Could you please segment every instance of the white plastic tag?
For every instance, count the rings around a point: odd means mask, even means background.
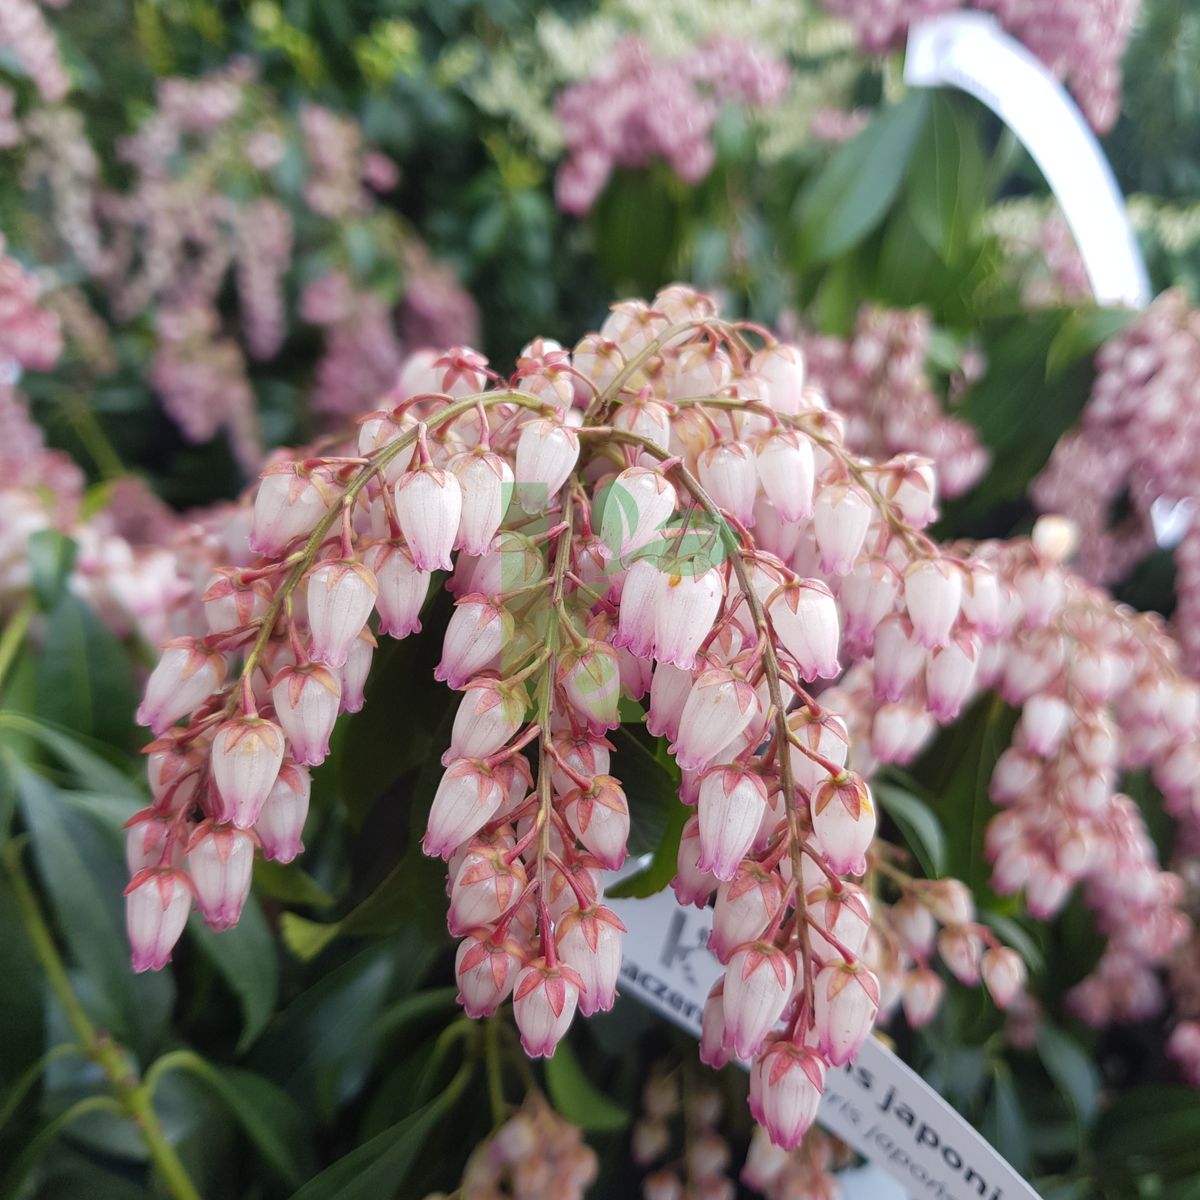
[[[863,1047],[853,1065],[829,1072],[817,1121],[897,1181],[910,1196],[952,1200],[1037,1200],[1037,1194],[969,1123],[882,1043],[872,1038]],[[605,900],[627,926],[620,985],[622,994],[638,999],[677,1025],[699,1037],[703,1005],[722,968],[706,946],[712,911],[681,907],[667,891],[643,900]]]
[[[910,26],[903,77],[910,86],[954,85],[976,97],[1007,124],[1033,157],[1056,197],[1081,253],[1096,299],[1101,304],[1144,308],[1150,301],[1149,279],[1122,196],[1098,141],[1071,97],[1040,60],[1002,29],[991,15],[962,11],[917,22]]]

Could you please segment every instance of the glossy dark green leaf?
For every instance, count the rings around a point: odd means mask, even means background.
[[[1101,1114],[1097,1121],[1091,1143],[1097,1156],[1105,1163],[1119,1163],[1125,1160],[1150,1160],[1160,1162],[1200,1147],[1200,1110],[1194,1089],[1177,1085],[1156,1085],[1131,1089],[1118,1097]]]
[[[550,1097],[556,1109],[571,1122],[588,1132],[610,1132],[624,1128],[631,1119],[628,1111],[592,1084],[568,1041],[559,1042],[554,1055],[545,1061],[545,1076]]]
[[[629,852],[635,855],[653,851],[660,845],[669,825],[673,808],[678,804],[679,772],[674,762],[666,752],[665,743],[650,736],[643,725],[621,725],[609,735],[613,745],[612,772],[621,781],[629,802],[631,821]]]
[[[42,1055],[45,1045],[44,978],[22,924],[7,872],[0,865],[0,964],[0,1013],[4,1014],[0,1022],[0,1095],[5,1095],[13,1080]]]
[[[296,863],[285,864],[257,858],[254,865],[254,889],[262,895],[291,904],[300,904],[318,908],[327,908],[334,900],[324,888]]]
[[[944,874],[946,861],[945,835],[937,815],[923,800],[896,785],[880,781],[873,785],[872,791],[881,806],[901,830],[907,844],[920,863],[927,877],[934,878]]]
[[[238,999],[242,1014],[242,1030],[237,1046],[238,1053],[244,1052],[255,1041],[270,1019],[275,1007],[279,988],[279,968],[276,944],[257,900],[252,893],[247,901],[237,926],[216,934],[206,925],[198,912],[194,912],[189,920],[190,934],[224,979]]]
[[[55,608],[62,596],[76,558],[78,547],[74,541],[55,530],[45,529],[30,535],[27,545],[28,562],[32,577],[32,583],[38,603],[44,611]]]
[[[928,117],[929,97],[927,92],[914,91],[898,104],[882,111],[863,131],[837,151],[798,200],[796,214],[798,262],[801,266],[830,261],[852,248],[880,223],[899,191],[908,170],[918,138]]]
[[[1071,1106],[1081,1125],[1086,1126],[1093,1118],[1099,1101],[1101,1084],[1100,1074],[1089,1053],[1076,1041],[1060,1029],[1044,1021],[1039,1028],[1037,1048],[1043,1064],[1059,1090]]]
[[[111,749],[96,741],[80,737],[67,730],[25,712],[0,712],[0,734],[13,733],[37,745],[71,773],[81,786],[109,796],[126,798],[132,802],[143,803],[144,795],[126,773],[114,766],[100,751]]]
[[[992,1090],[982,1123],[982,1132],[999,1152],[1020,1173],[1027,1174],[1030,1167],[1030,1154],[1027,1122],[1008,1067],[1002,1063],[997,1065],[993,1080]]]

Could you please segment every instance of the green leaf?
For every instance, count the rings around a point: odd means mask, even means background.
[[[880,223],[899,191],[909,167],[916,143],[929,114],[929,93],[913,91],[897,105],[883,111],[856,137],[838,149],[798,200],[796,210],[798,260],[801,267],[831,261],[856,245]]]
[[[84,970],[95,996],[92,1006],[97,1020],[143,1055],[157,1036],[160,1025],[169,1012],[173,992],[171,974],[163,972],[135,975],[130,968],[128,944],[124,930],[122,891],[127,880],[121,844],[86,815],[70,806],[52,784],[19,763],[13,769],[22,815],[30,833],[34,860],[73,958]]]
[[[1088,1053],[1072,1038],[1048,1022],[1043,1022],[1040,1027],[1037,1044],[1038,1052],[1047,1071],[1063,1096],[1069,1102],[1081,1125],[1088,1125],[1095,1114],[1099,1100],[1101,1082],[1099,1072]]]
[[[917,858],[927,878],[941,877],[945,872],[946,856],[945,835],[938,817],[926,803],[911,793],[893,784],[877,781],[873,786],[872,791],[882,807],[901,830],[909,847]]]
[[[1126,1164],[1128,1160],[1150,1160],[1156,1162],[1193,1150],[1200,1144],[1200,1110],[1194,1089],[1181,1086],[1155,1085],[1131,1089],[1119,1096],[1098,1118],[1091,1141],[1095,1152],[1102,1162]]]
[[[680,778],[678,769],[666,750],[664,741],[650,736],[642,725],[619,726],[610,736],[614,749],[612,771],[621,780],[629,802],[631,819],[630,854],[641,854],[658,848],[668,828],[673,808],[679,804],[678,793]]]
[[[580,1065],[569,1042],[563,1041],[545,1062],[545,1073],[548,1090],[555,1107],[562,1115],[585,1131],[600,1132],[611,1132],[625,1127],[631,1119],[628,1111],[593,1085]]]
[[[44,979],[28,938],[25,934],[7,871],[0,869],[0,970],[0,1048],[0,1094],[5,1094],[13,1081],[39,1057],[46,1045],[45,1020],[43,997]]]
[[[1091,308],[1073,311],[1069,314],[1051,343],[1046,356],[1045,373],[1047,381],[1055,380],[1069,365],[1082,358],[1091,356],[1101,344],[1124,330],[1138,315],[1134,309],[1121,309]]]
[[[964,100],[939,92],[931,97],[930,118],[920,134],[908,179],[907,199],[909,212],[924,238],[939,251],[945,263],[954,263],[963,254],[975,231],[984,200],[984,164],[975,121]]]
[[[152,1088],[168,1070],[187,1070],[204,1082],[224,1104],[253,1143],[266,1163],[291,1187],[296,1187],[310,1168],[312,1157],[309,1129],[302,1111],[284,1090],[255,1072],[212,1064],[191,1051],[174,1051],[153,1063],[147,1073],[147,1081]]]
[[[37,742],[75,776],[80,783],[96,791],[143,802],[143,795],[125,773],[116,768],[83,740],[66,729],[25,713],[11,712],[0,712],[0,731],[10,731]]]
[[[399,1195],[401,1185],[418,1158],[428,1137],[449,1105],[448,1092],[359,1146],[313,1178],[292,1196],[292,1200],[377,1200],[381,1197]]]
[[[328,908],[333,902],[333,898],[320,884],[295,863],[286,864],[259,859],[254,863],[254,885],[257,892],[270,898],[288,903],[301,904],[317,908]]]
[[[256,897],[250,895],[237,925],[218,934],[209,928],[195,911],[188,922],[191,935],[238,998],[242,1013],[242,1032],[237,1045],[237,1053],[242,1053],[254,1042],[270,1020],[278,996],[279,968],[275,942]]]
[[[981,1130],[996,1149],[1020,1173],[1027,1174],[1030,1166],[1028,1126],[1007,1065],[999,1062],[994,1075],[992,1092],[982,1121]]]
[[[51,610],[57,605],[64,592],[65,586],[75,562],[78,548],[74,541],[55,530],[47,529],[31,534],[28,540],[27,557],[32,576],[33,588],[39,604],[43,610]]]

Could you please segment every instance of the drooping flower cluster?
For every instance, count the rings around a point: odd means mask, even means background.
[[[856,451],[881,456],[913,451],[934,460],[940,492],[954,498],[974,485],[988,467],[988,455],[971,425],[947,413],[933,388],[927,370],[932,329],[928,313],[921,309],[897,310],[865,305],[858,314],[853,335],[847,340],[832,335],[812,334],[801,336],[811,382],[823,390],[833,408],[846,418],[846,440]],[[962,353],[952,388],[960,391],[977,381],[985,367],[979,352],[968,347]]]
[[[932,673],[911,672],[880,626],[871,658],[853,667],[827,702],[843,707],[858,751],[868,746],[874,762],[856,758],[857,767],[870,776],[878,762],[909,762],[931,738],[937,721],[947,720],[982,690],[995,690],[1004,702],[1021,709],[1012,744],[998,759],[990,784],[990,798],[1003,809],[989,823],[984,846],[993,866],[992,887],[1001,894],[1023,893],[1027,911],[1043,920],[1055,915],[1077,885],[1108,941],[1101,962],[1069,998],[1079,1015],[1096,1025],[1148,1016],[1159,1009],[1162,994],[1156,972],[1187,933],[1189,923],[1179,907],[1183,889],[1178,877],[1162,870],[1137,805],[1118,790],[1123,773],[1147,767],[1177,819],[1194,824],[1200,797],[1196,771],[1200,726],[1200,689],[1179,670],[1178,652],[1155,617],[1136,614],[1068,572],[1061,563],[1072,547],[1072,532],[1063,522],[1043,519],[1031,541],[980,544],[971,554],[974,586],[969,605],[979,620],[979,641],[967,656],[973,661],[949,711],[940,701]],[[944,930],[937,947],[957,978],[979,977],[979,944],[947,953]],[[904,943],[933,945],[933,916],[920,916],[919,936],[909,932],[909,916],[891,922]],[[901,883],[909,897],[932,886]],[[962,950],[967,971],[956,970],[953,955]],[[909,989],[921,986],[910,974],[904,985],[907,1011]]]
[[[1200,490],[1200,410],[1195,401],[1195,382],[1200,372],[1200,314],[1180,289],[1163,293],[1122,332],[1105,344],[1096,356],[1098,374],[1079,426],[1061,439],[1044,471],[1034,480],[1032,495],[1041,510],[1063,512],[1078,524],[1081,531],[1080,570],[1101,584],[1119,580],[1156,545],[1156,521],[1168,516],[1183,532],[1179,552],[1177,631],[1194,670],[1200,663],[1200,574],[1196,567],[1200,527],[1194,513]]]
[[[864,48],[877,54],[902,45],[912,23],[964,8],[973,8],[994,14],[1004,28],[1033,52],[1072,92],[1088,120],[1100,133],[1112,128],[1121,107],[1121,60],[1141,7],[1139,0],[918,0],[822,0],[826,9],[852,23]]]
[[[641,39],[629,36],[617,44],[609,58],[591,78],[567,88],[557,99],[555,109],[570,156],[560,167],[555,183],[558,207],[575,215],[585,215],[596,202],[615,168],[644,168],[656,159],[665,160],[680,179],[693,185],[710,173],[715,155],[710,135],[722,105],[731,103],[759,107],[777,104],[787,90],[791,74],[786,64],[768,52],[731,35],[716,37],[681,58],[656,58]]]
[[[843,630],[849,650],[878,628],[892,629],[949,699],[961,690],[975,640],[974,571],[921,534],[936,510],[932,467],[912,455],[877,464],[847,451],[841,421],[805,383],[801,351],[718,316],[710,299],[678,285],[645,302],[623,302],[569,353],[542,339],[530,344],[505,382],[471,349],[414,356],[386,407],[361,419],[357,447],[320,458],[279,459],[265,471],[254,502],[251,567],[218,570],[204,596],[210,635],[169,643],[148,684],[140,718],[155,731],[148,768],[155,802],[132,823],[128,924],[138,970],[166,963],[194,897],[213,928],[234,924],[247,894],[254,851],[285,861],[299,852],[311,767],[323,761],[337,713],[359,709],[377,634],[402,637],[416,631],[434,572],[454,569],[447,585],[457,599],[435,676],[462,693],[422,846],[447,862],[460,1001],[472,1017],[493,1013],[509,996],[526,1052],[549,1056],[573,1019],[613,1005],[624,927],[603,901],[604,873],[625,860],[631,815],[608,733],[619,725],[618,700],[646,701],[648,732],[665,737],[682,774],[681,799],[695,810],[680,843],[675,892],[688,903],[716,902],[712,945],[727,969],[705,1009],[703,1057],[752,1061],[752,1105],[779,1144],[796,1145],[812,1119],[827,1067],[848,1063],[874,1023],[881,989],[862,957],[872,926],[868,893],[847,878],[865,872],[876,822],[871,790],[847,765],[846,726],[808,688],[841,673]]]
[[[461,1184],[454,1194],[462,1200],[582,1200],[598,1172],[597,1156],[584,1140],[580,1130],[556,1112],[540,1093],[530,1093],[521,1109],[473,1151],[464,1169]],[[447,1200],[442,1194],[433,1194],[425,1200]]]
[[[62,100],[70,90],[71,83],[54,34],[36,0],[7,0],[0,8],[0,49],[9,52],[16,60],[24,74],[33,82],[43,100],[52,103]]]

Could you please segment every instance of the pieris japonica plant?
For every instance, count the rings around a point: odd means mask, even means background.
[[[647,302],[624,301],[570,352],[547,340],[531,342],[506,380],[465,347],[414,358],[383,407],[360,420],[356,443],[270,465],[254,497],[250,566],[217,570],[204,596],[209,633],[168,643],[148,683],[139,718],[156,734],[147,757],[153,803],[129,824],[128,927],[136,970],[163,967],[194,903],[214,930],[236,924],[257,854],[286,863],[300,852],[312,770],[322,762],[338,712],[359,710],[378,637],[419,633],[425,597],[439,572],[456,599],[435,676],[461,695],[421,846],[445,862],[460,1003],[473,1018],[492,1014],[509,999],[526,1053],[549,1057],[573,1020],[613,1006],[624,925],[604,902],[605,876],[625,861],[632,816],[610,734],[637,705],[680,766],[682,801],[695,810],[680,839],[674,889],[681,903],[715,904],[712,947],[726,969],[704,1008],[703,1060],[751,1063],[751,1108],[780,1146],[795,1147],[813,1119],[827,1070],[851,1062],[880,1011],[880,944],[862,877],[875,862],[876,805],[865,779],[850,767],[847,725],[819,692],[866,644],[890,645],[894,672],[926,675],[948,711],[965,689],[988,614],[974,599],[992,573],[941,549],[922,532],[936,514],[935,476],[928,461],[907,455],[878,463],[847,451],[841,420],[805,382],[802,354],[760,328],[722,319],[708,296],[674,285]],[[1012,965],[989,968],[994,995],[1016,991]]]

